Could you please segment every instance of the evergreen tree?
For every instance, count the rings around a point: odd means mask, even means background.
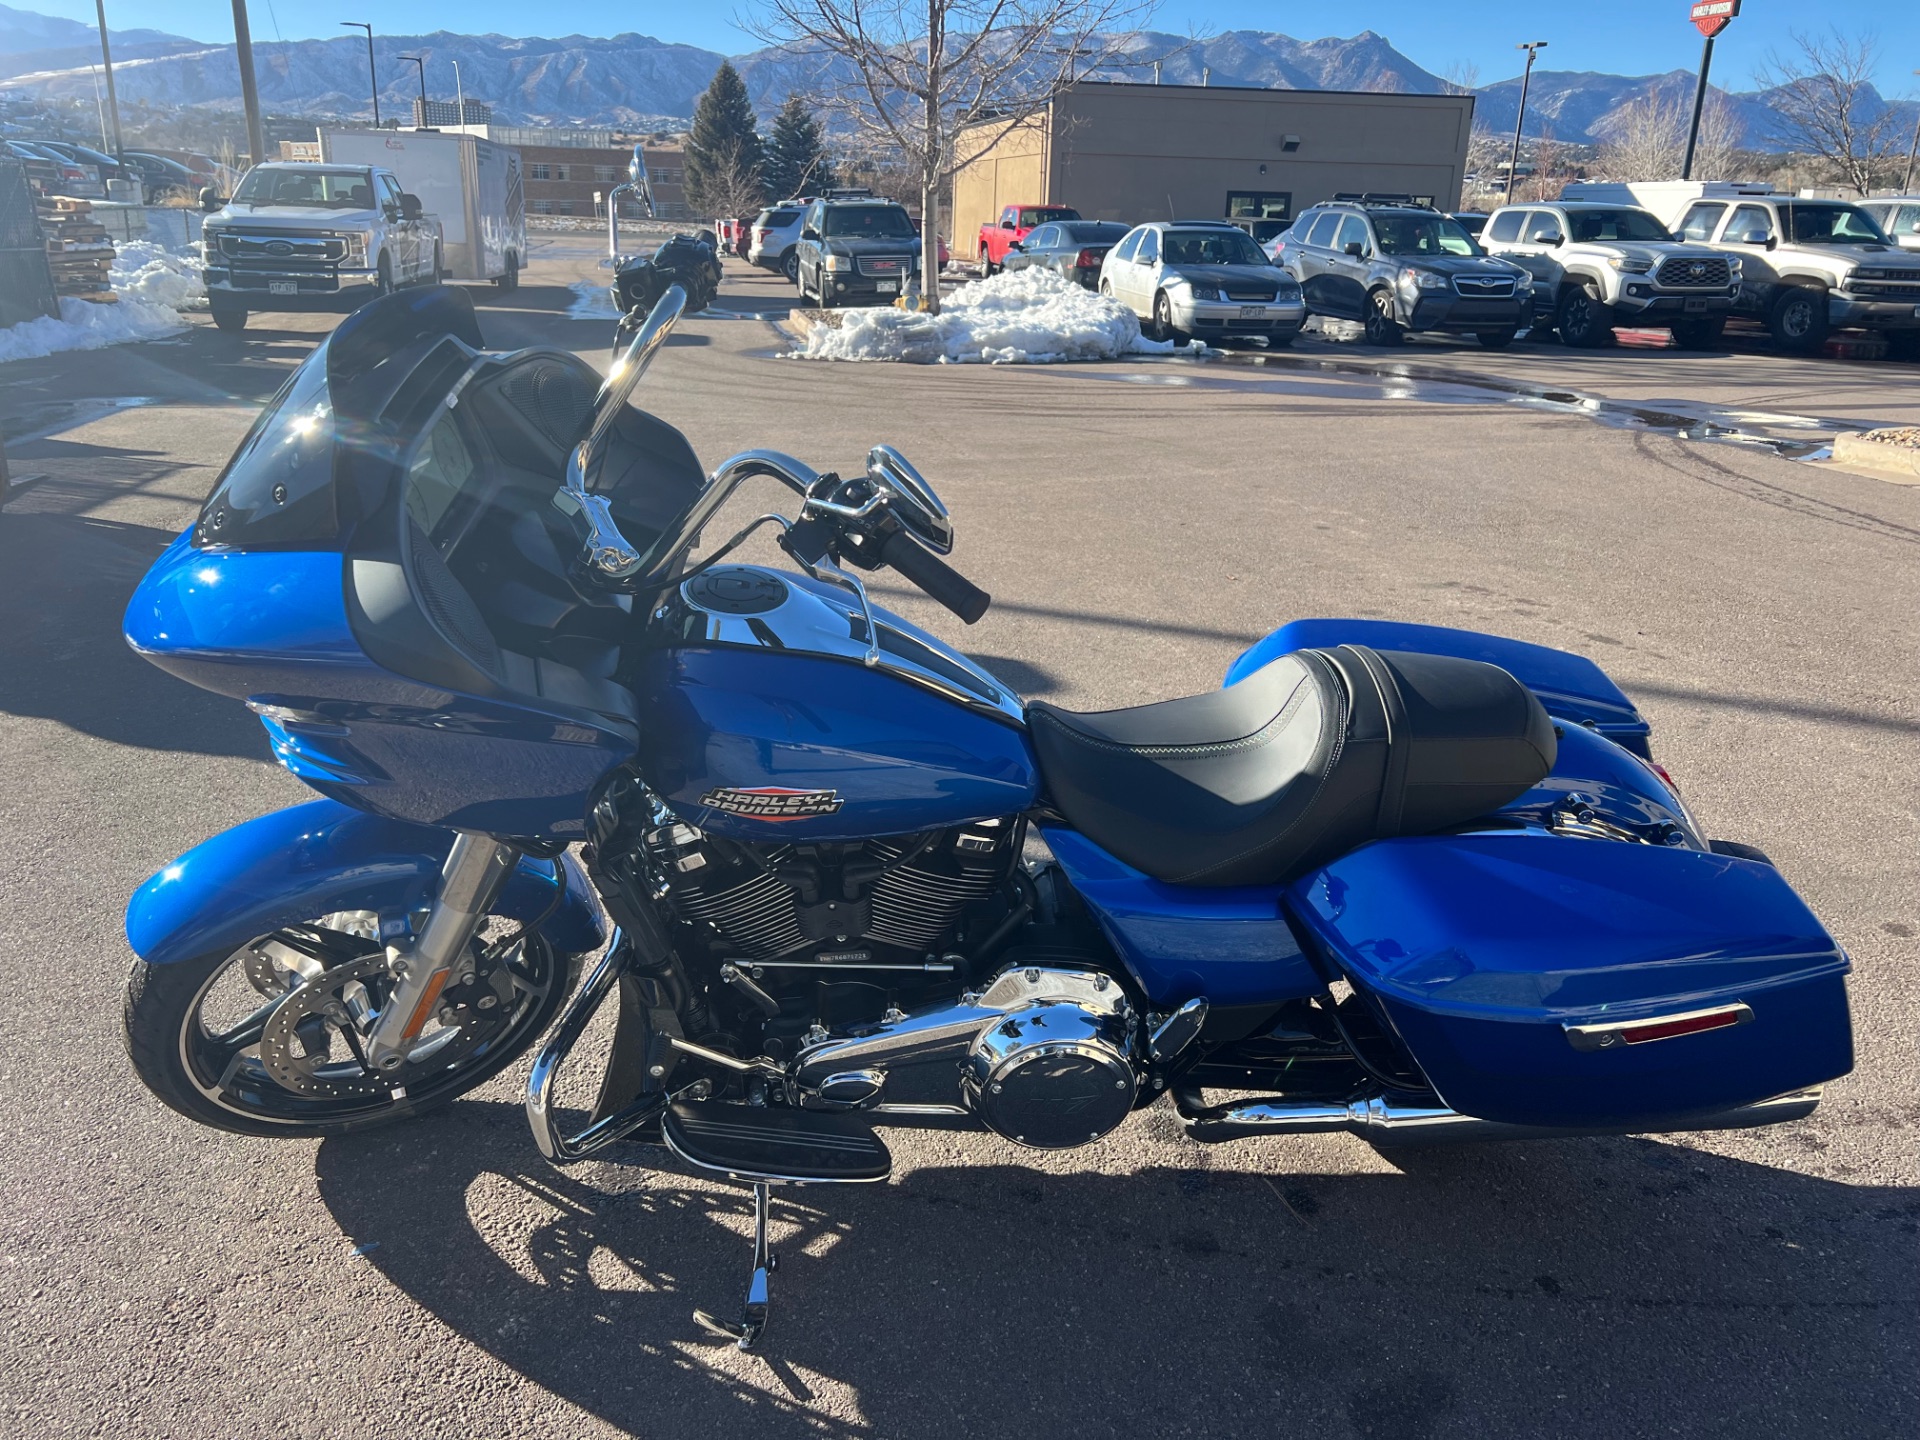
[[[688,198],[696,213],[715,215],[730,214],[745,207],[744,200],[757,204],[762,197],[760,176],[764,158],[755,116],[742,79],[730,63],[724,62],[698,102],[686,146],[685,178]]]
[[[815,194],[837,183],[824,148],[820,125],[800,97],[796,95],[790,97],[776,116],[768,142],[762,176],[769,199],[776,202],[804,194]]]

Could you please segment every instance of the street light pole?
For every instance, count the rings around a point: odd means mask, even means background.
[[[240,74],[243,104],[246,120],[250,163],[258,166],[265,158],[265,142],[251,47],[250,28],[245,0],[232,0],[237,58]]]
[[[362,28],[366,33],[367,49],[373,106],[373,125],[375,129],[381,128],[378,85],[373,40],[373,29],[370,22],[339,22],[344,28]]]
[[[1920,152],[1920,113],[1917,112],[1913,137],[1911,142],[1901,189],[1901,193],[1906,194],[1911,193],[1911,187],[1915,165],[1916,152]],[[1920,78],[1920,69],[1912,73]]]
[[[424,81],[424,57],[412,55],[399,55],[398,59],[415,63],[419,70],[420,98],[420,113],[416,128],[426,128],[427,112],[427,93]]]
[[[1530,77],[1538,49],[1546,48],[1549,41],[1521,42],[1515,47],[1527,51],[1527,57],[1523,74],[1523,82],[1511,153],[1505,199],[1506,203],[1512,203],[1526,107],[1530,84]]]

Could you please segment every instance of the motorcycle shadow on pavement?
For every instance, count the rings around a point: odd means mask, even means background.
[[[1405,1152],[1389,1163],[1345,1137],[1195,1147],[1168,1114],[1149,1111],[1079,1161],[1141,1164],[1124,1173],[1022,1167],[1008,1145],[1001,1162],[962,1166],[948,1136],[898,1137],[892,1184],[775,1192],[773,1318],[760,1356],[705,1341],[690,1316],[696,1305],[731,1318],[745,1285],[751,1203],[746,1192],[667,1169],[666,1151],[636,1145],[562,1172],[539,1160],[517,1105],[467,1101],[419,1126],[323,1143],[316,1156],[320,1197],[368,1264],[448,1327],[521,1375],[630,1434],[819,1436],[1314,1433],[1377,1440],[1568,1433],[1728,1435],[1911,1434],[1920,1273],[1909,1263],[1920,1205],[1913,1191],[1842,1184],[1658,1141],[1621,1138]],[[1788,1152],[1814,1156],[1823,1142],[1801,1126],[1772,1139]]]
[[[269,756],[260,726],[241,705],[175,680],[131,652],[121,634],[126,603],[151,563],[174,538],[174,531],[32,506],[60,502],[53,490],[72,491],[72,484],[57,478],[43,495],[38,486],[0,514],[0,713],[54,720],[77,732],[138,749],[267,760]],[[67,495],[77,508],[86,497]]]

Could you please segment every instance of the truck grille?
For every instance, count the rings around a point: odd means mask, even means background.
[[[1462,296],[1476,298],[1504,298],[1512,295],[1515,287],[1514,279],[1509,276],[1484,276],[1456,275],[1454,281],[1455,290]]]
[[[910,264],[910,258],[906,256],[862,256],[858,258],[858,273],[867,276],[896,276],[906,272]]]
[[[336,263],[345,258],[347,251],[346,241],[337,237],[293,234],[249,234],[222,232],[219,237],[220,254],[231,261],[275,265],[294,263]]]
[[[1657,284],[1672,288],[1722,288],[1730,284],[1730,270],[1725,258],[1694,258],[1676,257],[1666,261],[1659,267],[1656,277]]]
[[[1888,297],[1920,301],[1920,269],[1861,267],[1853,272],[1842,284],[1843,289],[1854,295]]]

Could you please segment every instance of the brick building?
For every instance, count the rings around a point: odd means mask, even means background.
[[[494,124],[457,127],[518,149],[522,156],[528,214],[605,217],[605,193],[626,180],[633,142],[620,140],[610,131],[553,129]],[[684,152],[678,145],[660,146],[646,144],[644,154],[658,218],[677,220],[693,218],[684,198]],[[637,203],[622,199],[621,215],[639,218],[642,212]]]

